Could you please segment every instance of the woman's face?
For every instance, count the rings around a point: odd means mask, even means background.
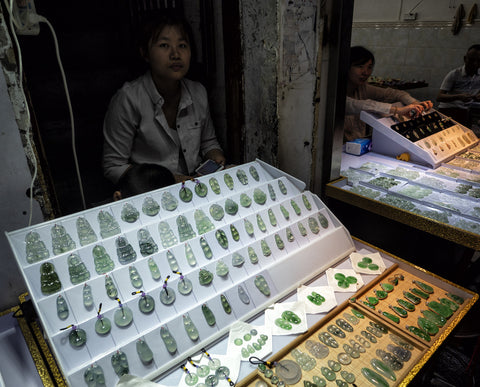
[[[373,63],[371,59],[365,63],[356,65],[352,64],[349,71],[349,82],[355,87],[365,84],[368,79],[372,73],[373,69]]]
[[[146,61],[150,64],[153,78],[161,82],[178,81],[184,78],[189,69],[191,56],[191,49],[188,39],[178,26],[165,26],[156,40],[150,43],[148,53],[145,57]]]

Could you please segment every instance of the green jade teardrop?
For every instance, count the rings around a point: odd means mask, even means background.
[[[86,331],[82,329],[75,326],[74,325],[68,336],[70,344],[74,347],[78,348],[84,346],[87,340],[87,336]]]
[[[446,296],[452,300],[459,305],[463,304],[464,303],[464,299],[461,297],[455,294],[451,293],[446,293]]]
[[[298,228],[300,233],[303,237],[307,236],[307,231],[306,229],[300,221],[297,225],[298,225]]]
[[[283,250],[285,247],[285,245],[282,239],[279,234],[275,234],[274,239],[278,249],[281,250]]]
[[[379,302],[378,298],[370,296],[367,296],[366,298],[367,302],[371,304],[372,305],[377,305]]]
[[[249,208],[252,202],[252,200],[246,193],[242,193],[241,195],[240,193],[240,205],[245,208]]]
[[[95,331],[98,335],[102,336],[108,334],[111,330],[111,323],[109,319],[100,314],[99,314],[95,323]]]
[[[178,231],[180,242],[184,242],[185,241],[193,238],[197,236],[191,225],[188,221],[186,217],[182,215],[179,215],[176,220]]]
[[[430,335],[432,336],[438,333],[439,329],[439,327],[434,323],[427,319],[423,317],[418,317],[417,322],[418,326]]]
[[[100,245],[97,245],[93,247],[92,253],[94,260],[95,270],[97,274],[103,274],[108,272],[112,270],[116,266],[104,247]]]
[[[449,307],[444,305],[439,302],[435,301],[430,301],[432,302],[427,302],[426,304],[429,309],[447,319],[451,317],[453,313],[453,312]]]
[[[68,269],[71,282],[74,285],[87,281],[90,277],[90,273],[83,262],[78,254],[71,254],[68,258]]]
[[[117,326],[121,328],[123,328],[127,327],[132,323],[133,319],[133,314],[131,309],[127,306],[121,305],[120,303],[119,308],[117,308],[114,314],[114,321]]]
[[[199,281],[200,285],[206,286],[210,285],[213,279],[213,274],[209,271],[205,269],[200,269],[199,274]]]
[[[61,289],[62,285],[58,275],[55,270],[54,264],[48,262],[41,264],[40,271],[40,276],[41,290],[44,295],[50,295],[55,293]]]
[[[315,218],[311,217],[309,217],[308,220],[308,225],[310,229],[313,234],[318,234],[320,230],[319,224],[318,223]]]
[[[266,241],[265,240],[261,240],[261,246],[262,252],[265,257],[267,257],[271,255],[271,250]]]
[[[217,179],[215,177],[211,177],[209,180],[209,184],[212,190],[215,194],[219,195],[221,191],[220,186]]]
[[[168,211],[174,211],[178,206],[178,202],[176,198],[168,191],[164,191],[162,195],[161,200],[161,204],[162,208]]]
[[[148,263],[148,267],[152,276],[153,280],[157,280],[161,279],[161,274],[158,266],[154,260],[153,257],[150,257],[147,262]]]
[[[176,341],[172,335],[171,334],[167,327],[163,326],[160,329],[160,335],[163,341],[168,352],[172,355],[177,351],[177,345]]]
[[[196,258],[193,251],[191,247],[187,242],[185,245],[185,256],[188,264],[192,267],[196,266],[197,262]]]
[[[87,219],[83,217],[79,217],[76,221],[76,226],[78,238],[81,246],[84,246],[88,244],[96,242],[98,238],[90,224]]]
[[[280,205],[280,209],[283,216],[284,216],[285,220],[289,220],[290,217],[289,214],[288,210],[282,205]]]
[[[282,329],[286,330],[290,330],[292,329],[292,325],[289,322],[282,318],[276,318],[274,322],[276,326],[277,326]]]
[[[68,305],[65,299],[62,295],[59,295],[56,300],[56,305],[57,315],[60,320],[65,320],[69,315],[69,310]]]
[[[437,325],[439,327],[443,327],[447,321],[448,320],[444,317],[430,310],[422,310],[421,312],[425,318]]]
[[[124,237],[118,237],[115,242],[118,259],[121,264],[124,265],[131,263],[135,261],[137,256],[135,251],[132,246],[128,243],[128,240]]]
[[[103,369],[97,364],[93,364],[85,370],[84,375],[84,380],[88,387],[102,387],[106,385],[105,382],[105,377],[103,371]]]
[[[144,257],[155,253],[158,252],[158,247],[157,245],[151,236],[148,230],[144,228],[142,228],[137,231],[137,237],[139,244],[140,252]]]
[[[232,256],[232,266],[237,267],[241,267],[245,263],[245,259],[242,255],[237,252],[234,252]]]
[[[410,292],[417,296],[422,298],[422,299],[426,300],[431,296],[428,293],[424,292],[421,290],[417,288],[410,288]]]
[[[112,299],[116,299],[118,295],[118,291],[114,283],[112,278],[110,276],[106,275],[105,278],[105,286],[106,292],[108,297]]]
[[[231,314],[232,310],[231,306],[226,297],[224,296],[226,295],[221,294],[220,297],[221,304],[226,314]]]
[[[263,275],[257,275],[255,278],[254,283],[258,290],[263,294],[268,297],[271,293],[269,286]]]
[[[182,275],[181,275],[179,280],[178,282],[177,289],[181,295],[187,295],[191,293],[193,289],[193,285],[191,280]]]
[[[148,365],[152,363],[153,361],[153,352],[145,341],[141,339],[138,339],[136,343],[136,350],[139,357],[141,361],[144,365]]]
[[[263,191],[259,188],[255,188],[253,194],[253,199],[255,202],[256,203],[260,205],[264,205],[266,201],[267,197],[264,191]]]
[[[223,219],[224,215],[224,209],[219,205],[214,203],[210,206],[209,211],[210,214],[215,221],[220,221]]]
[[[120,226],[111,213],[104,211],[99,211],[97,218],[99,224],[100,230],[100,234],[104,239],[118,234],[121,232]]]
[[[228,249],[228,240],[226,235],[224,231],[220,229],[215,232],[215,236],[220,246],[225,249]]]
[[[285,310],[281,315],[282,318],[287,321],[293,324],[300,324],[301,322],[301,320],[297,314],[292,311],[288,310]]]
[[[302,199],[305,207],[309,212],[312,208],[312,207],[306,195],[304,194],[302,194]]]
[[[243,303],[247,305],[250,303],[250,299],[248,295],[241,285],[239,285],[237,289],[238,294],[239,298]]]
[[[400,321],[399,317],[395,315],[388,312],[381,312],[379,311],[382,315],[386,317],[392,321],[398,324]]]
[[[197,328],[193,322],[191,318],[188,314],[183,315],[183,322],[184,328],[189,338],[193,341],[194,341],[198,340],[199,336],[199,332]]]
[[[455,311],[458,309],[458,305],[454,302],[447,298],[439,298],[438,301],[442,304],[448,307],[453,311]]]
[[[287,189],[285,185],[282,180],[278,180],[278,186],[280,191],[283,195],[287,195]]]
[[[244,218],[244,227],[247,234],[248,235],[251,237],[255,236],[254,235],[254,227],[253,225],[248,219]]]
[[[224,181],[227,187],[231,190],[233,190],[234,186],[234,182],[232,176],[227,173],[225,173],[224,176]]]
[[[179,271],[179,267],[178,262],[176,258],[173,253],[169,250],[167,250],[166,254],[166,258],[170,268],[173,272],[175,272]]]
[[[381,288],[386,292],[389,293],[393,291],[394,289],[394,285],[393,285],[389,283],[380,283]]]
[[[276,227],[278,223],[277,224],[277,220],[272,210],[273,209],[268,209],[268,211],[267,211],[270,223],[273,227]]]
[[[287,227],[286,230],[286,234],[288,242],[292,242],[296,239],[295,238],[292,231],[290,227]]]
[[[403,294],[406,299],[415,305],[417,305],[421,302],[421,298],[416,296],[410,292],[404,291]]]
[[[415,311],[415,306],[414,304],[407,301],[403,299],[397,299],[397,303],[404,309],[409,312],[411,312]]]
[[[248,255],[249,259],[252,264],[257,264],[259,260],[258,261],[258,257],[253,247],[249,246],[247,250],[248,251]]]
[[[158,214],[160,210],[160,206],[157,201],[156,201],[151,197],[146,197],[143,202],[142,205],[142,211],[145,215],[153,217],[154,216]]]
[[[173,304],[176,298],[176,295],[174,291],[171,287],[167,287],[165,282],[163,286],[163,288],[160,292],[160,301],[165,305],[169,305]]]
[[[133,287],[138,289],[142,287],[143,285],[143,281],[135,266],[129,266],[129,275],[130,281]]]
[[[292,199],[291,201],[290,199],[290,203],[295,212],[297,216],[300,216],[301,214],[301,210],[297,203]]]
[[[213,313],[206,303],[201,306],[202,312],[208,325],[211,326],[215,325],[216,321],[216,319]]]
[[[215,227],[211,221],[204,212],[203,210],[197,209],[196,209],[194,213],[194,218],[197,230],[200,235],[204,234],[209,231],[213,230]]]
[[[125,203],[122,208],[121,213],[121,219],[126,222],[129,223],[133,223],[137,221],[140,215],[138,210],[130,203]]]
[[[206,196],[208,192],[208,187],[204,183],[197,181],[194,188],[195,192],[198,196],[202,198]]]
[[[238,179],[242,185],[248,185],[248,178],[246,174],[243,170],[239,169],[238,171],[237,169],[236,175]]]
[[[272,201],[276,201],[276,194],[271,184],[268,184],[267,186],[269,194],[270,197]]]
[[[51,228],[52,247],[53,253],[56,255],[64,253],[72,250],[76,248],[76,244],[71,237],[67,232],[64,226],[56,224]]]
[[[254,166],[253,165],[249,167],[249,170],[250,174],[254,179],[254,180],[258,182],[259,180],[259,176],[258,172]]]
[[[422,291],[429,294],[433,294],[434,290],[431,286],[425,283],[418,280],[413,280],[412,282]]]
[[[170,227],[168,223],[164,221],[160,221],[158,225],[158,229],[163,248],[168,248],[178,243],[177,238]]]
[[[267,229],[266,230],[266,226],[260,214],[257,214],[256,217],[258,227],[260,230],[260,231],[265,233]]]
[[[324,227],[322,228],[327,229],[329,225],[329,223],[327,219],[322,213],[318,213],[318,219],[320,223],[321,227]]]
[[[82,292],[82,298],[83,304],[86,310],[90,310],[94,307],[94,303],[91,286],[85,283]]]
[[[186,203],[188,203],[192,200],[193,196],[191,189],[185,186],[184,182],[183,181],[178,195],[180,199],[181,200]]]
[[[393,381],[396,381],[397,379],[395,374],[389,366],[382,361],[378,359],[375,358],[370,360],[370,363],[375,371]]]
[[[44,242],[40,239],[40,235],[35,231],[31,231],[25,236],[26,250],[26,258],[28,263],[32,263],[40,261],[49,257],[50,255],[48,250],[46,247]]]
[[[208,243],[203,236],[200,239],[200,245],[206,259],[211,259],[213,256],[213,254],[210,247]]]
[[[240,235],[237,229],[236,228],[232,223],[230,226],[230,230],[232,237],[233,240],[237,242],[239,241],[240,237]]]
[[[129,373],[129,366],[127,357],[125,353],[121,351],[117,350],[117,352],[111,356],[111,363],[114,370],[117,376],[120,377]]]
[[[217,263],[216,268],[216,272],[217,276],[222,277],[224,277],[228,275],[229,271],[229,269],[227,265],[221,260],[220,259]]]
[[[408,312],[404,309],[400,307],[393,305],[389,305],[390,308],[399,316],[403,318],[406,318],[408,316]]]
[[[432,341],[430,335],[423,330],[423,329],[413,326],[408,326],[407,324],[406,328],[415,335],[428,342]]]
[[[153,298],[153,297],[142,292],[138,302],[138,306],[140,311],[145,314],[149,314],[153,312],[155,307],[155,302]]]

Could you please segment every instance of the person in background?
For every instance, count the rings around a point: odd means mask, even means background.
[[[437,98],[439,103],[438,110],[463,125],[469,127],[471,126],[470,111],[470,107],[480,102],[480,44],[475,44],[469,47],[464,57],[464,65],[450,71],[445,77],[441,85]],[[476,105],[480,108],[480,104]]]
[[[370,51],[363,47],[359,46],[353,46],[350,51],[350,66],[347,83],[347,91],[346,108],[344,124],[344,141],[351,141],[357,139],[371,136],[371,131],[359,117],[361,111],[367,111],[381,113],[386,115],[391,114],[396,114],[410,118],[416,116],[429,109],[434,105],[429,101],[419,102],[408,93],[404,91],[391,88],[386,88],[369,85],[367,82],[373,70],[375,62],[374,56]]]
[[[116,184],[132,164],[142,164],[146,163],[162,165],[174,174],[177,182],[188,179],[202,160],[211,159],[220,164],[225,164],[225,157],[216,137],[214,128],[210,115],[207,93],[203,85],[185,78],[189,70],[191,58],[191,45],[192,39],[188,23],[176,14],[165,13],[145,23],[139,42],[141,55],[149,66],[149,70],[134,81],[125,83],[112,99],[104,120],[103,170],[106,178]]]

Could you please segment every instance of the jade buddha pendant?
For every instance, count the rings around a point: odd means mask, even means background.
[[[250,303],[250,299],[248,295],[241,285],[239,285],[237,289],[238,291],[238,295],[240,299],[243,303],[248,305]]]
[[[285,220],[289,220],[289,213],[287,209],[282,205],[280,205],[280,209],[282,213],[283,217],[284,215]]]
[[[308,225],[312,233],[317,234],[319,233],[320,229],[320,228],[315,218],[311,217],[309,217],[308,220]]]
[[[299,216],[301,215],[301,210],[297,203],[292,199],[291,198],[290,203],[291,205],[294,210],[294,211],[298,217]]]
[[[222,229],[220,229],[215,232],[215,236],[220,246],[225,249],[228,249],[228,241],[227,237],[225,233]]]
[[[138,210],[130,203],[125,203],[122,208],[121,213],[121,219],[126,222],[129,223],[133,223],[137,221],[140,215]]]
[[[329,224],[329,223],[327,219],[322,213],[318,213],[318,219],[321,226],[322,227],[325,229],[328,228]]]
[[[271,184],[268,184],[267,187],[269,194],[270,197],[272,201],[276,201],[276,194]]]
[[[129,266],[129,275],[130,281],[133,287],[138,289],[142,287],[143,285],[143,281],[135,266]]]
[[[85,309],[90,310],[93,308],[94,304],[91,285],[85,284],[82,291],[82,298]]]
[[[179,281],[178,282],[177,288],[179,293],[186,296],[187,295],[191,293],[193,289],[193,285],[191,280],[182,276],[181,276]]]
[[[288,194],[287,193],[287,189],[283,182],[281,181],[283,180],[278,180],[278,186],[280,190],[280,192],[284,195]]]
[[[273,227],[276,227],[277,225],[277,220],[272,210],[273,209],[268,209],[268,211],[267,211],[270,223]]]
[[[190,317],[188,313],[183,315],[183,324],[186,332],[189,337],[192,341],[194,341],[198,340],[199,336],[199,334],[198,330],[194,324]]]
[[[163,326],[160,329],[160,335],[163,341],[168,352],[172,355],[177,351],[177,345],[176,341],[169,331],[167,327]]]
[[[51,230],[52,245],[53,253],[56,255],[61,254],[72,250],[76,248],[76,244],[68,233],[67,233],[65,228],[61,225],[55,224]]]
[[[92,251],[96,273],[101,275],[106,273],[112,271],[115,266],[114,261],[112,260],[104,247],[100,245],[95,245]]]
[[[154,257],[150,257],[147,262],[148,262],[148,267],[152,276],[153,280],[157,280],[161,279],[161,274],[157,264],[156,263],[153,258]]]
[[[115,242],[116,246],[117,254],[119,262],[123,265],[125,265],[135,261],[137,256],[135,251],[131,245],[125,237],[118,237]]]
[[[118,291],[114,283],[112,278],[110,276],[106,275],[105,278],[105,286],[106,292],[108,297],[112,299],[116,299],[118,295]]]
[[[177,260],[173,253],[169,250],[167,250],[166,254],[166,258],[170,268],[173,272],[177,272],[179,269],[178,261]]]
[[[313,208],[312,207],[306,195],[304,194],[302,194],[302,200],[306,209],[309,211]]]
[[[263,294],[268,297],[271,293],[269,286],[263,275],[257,275],[255,278],[254,283],[258,290]]]
[[[225,212],[228,214],[233,216],[237,214],[238,210],[238,205],[236,202],[231,199],[227,199],[225,202]]]
[[[138,306],[140,311],[145,314],[149,314],[153,312],[155,307],[155,302],[153,298],[153,297],[142,292],[142,294],[140,298],[139,297]]]
[[[85,265],[77,254],[71,254],[68,258],[68,267],[70,279],[72,284],[75,285],[87,281],[90,277],[90,273],[87,269]]]
[[[178,207],[178,203],[177,199],[168,191],[166,191],[162,194],[161,201],[162,208],[168,211],[173,211]]]
[[[26,250],[26,258],[28,263],[32,263],[40,261],[49,257],[50,255],[43,241],[41,241],[40,236],[37,232],[31,231],[25,236]]]
[[[164,221],[161,221],[158,225],[158,229],[162,243],[163,248],[168,248],[174,245],[178,242],[176,237],[173,232],[168,223]]]
[[[412,354],[411,351],[405,348],[399,346],[395,346],[391,344],[387,344],[387,350],[393,354],[395,356],[402,362],[408,362],[410,359]]]
[[[56,303],[57,315],[59,319],[64,320],[68,318],[69,314],[69,310],[68,305],[65,299],[62,295],[59,295],[56,300]]]
[[[284,243],[282,239],[279,234],[275,234],[274,239],[276,243],[277,247],[279,250],[283,250],[285,247]]]
[[[240,267],[244,264],[245,260],[245,259],[242,255],[237,252],[234,252],[232,256],[232,266],[236,267]]]
[[[226,297],[224,296],[226,295],[221,294],[220,297],[221,304],[226,314],[231,314],[232,310],[231,306]]]
[[[308,340],[305,342],[305,346],[309,353],[316,358],[321,359],[322,359],[328,356],[329,352],[329,350],[327,346],[321,343],[312,340]]]
[[[176,295],[173,289],[164,285],[163,289],[160,292],[160,300],[164,305],[168,305],[172,304],[175,300],[176,299]]]
[[[191,201],[193,197],[193,193],[192,192],[189,188],[185,186],[184,181],[179,191],[179,197],[183,202],[187,203]]]
[[[177,217],[176,221],[178,229],[179,236],[180,238],[180,242],[183,242],[196,236],[196,234],[191,225],[188,221],[186,217],[182,215],[181,215]]]
[[[202,312],[208,325],[211,326],[215,325],[216,321],[216,319],[213,313],[206,303],[201,306]]]
[[[211,221],[203,211],[199,209],[196,209],[194,213],[194,217],[197,230],[200,235],[204,234],[209,231],[213,230],[215,228],[212,222]]]
[[[257,214],[256,217],[258,227],[260,230],[260,231],[265,233],[266,231],[266,226],[260,214]]]
[[[129,369],[128,360],[126,355],[124,352],[117,350],[117,352],[111,356],[111,363],[114,370],[117,376],[120,377],[124,375],[129,373]]]
[[[251,263],[253,264],[257,264],[259,260],[258,261],[258,257],[253,247],[249,246],[247,250],[248,251],[248,255]]]
[[[216,268],[216,272],[217,276],[224,277],[228,275],[229,271],[229,269],[227,265],[221,260],[220,259],[217,263]]]
[[[87,336],[85,330],[82,329],[77,327],[78,326],[73,326],[72,329],[69,334],[69,341],[72,346],[77,348],[81,347],[85,344],[87,340]]]
[[[105,382],[105,377],[103,371],[103,370],[97,363],[93,364],[85,370],[84,375],[84,380],[88,387],[101,387],[106,385]]]
[[[137,231],[137,237],[139,244],[140,252],[144,257],[155,253],[158,252],[158,246],[155,242],[151,236],[149,231],[145,228],[142,228]]]
[[[243,170],[239,169],[238,171],[237,169],[236,175],[238,179],[242,185],[248,185],[248,178],[246,174]]]
[[[271,250],[266,241],[265,240],[261,240],[261,246],[262,252],[265,257],[267,257],[271,255]]]
[[[241,205],[245,208],[249,208],[252,202],[252,200],[246,193],[242,193],[240,196],[240,205]]]
[[[210,247],[208,243],[203,236],[200,239],[200,245],[204,254],[206,259],[211,259],[213,256],[213,254]]]
[[[224,212],[223,208],[219,205],[215,203],[210,206],[209,211],[210,214],[215,221],[220,221],[222,220],[224,216]]]
[[[256,203],[260,205],[264,205],[266,202],[267,197],[264,191],[263,191],[259,188],[255,188],[253,194],[253,198],[255,202]]]
[[[234,241],[238,242],[240,238],[240,235],[238,231],[234,225],[232,224],[231,223],[230,228],[231,234]]]
[[[206,196],[208,192],[208,188],[207,187],[204,183],[197,181],[194,188],[195,192],[198,196],[202,198]]]
[[[144,365],[148,365],[152,363],[153,361],[153,352],[145,341],[141,339],[138,339],[136,343],[136,350],[139,357],[141,361]]]
[[[79,217],[76,221],[77,234],[80,242],[80,246],[84,246],[88,244],[93,243],[97,241],[97,236],[94,231],[87,219],[83,217]]]
[[[62,285],[57,273],[56,273],[54,265],[50,262],[46,262],[41,265],[40,270],[40,274],[41,290],[44,295],[50,295],[55,293],[61,289]]]
[[[259,180],[259,175],[255,167],[253,165],[249,167],[249,170],[250,174],[254,179],[254,180],[258,182]]]
[[[246,233],[251,237],[255,236],[254,235],[254,229],[253,225],[249,220],[245,218],[244,221],[244,225]]]
[[[104,239],[118,234],[121,232],[120,226],[111,213],[104,211],[99,211],[97,218],[99,224],[101,237]]]
[[[102,336],[107,334],[110,332],[111,328],[111,323],[109,319],[100,314],[97,316],[97,320],[95,323],[95,329],[96,333]]]
[[[193,251],[191,247],[188,243],[185,243],[185,256],[188,264],[192,267],[196,266],[197,262],[196,258]]]
[[[209,180],[209,184],[212,190],[215,194],[219,195],[221,191],[220,188],[220,186],[216,178],[215,177],[211,177]]]
[[[234,182],[232,177],[227,173],[225,173],[224,176],[224,181],[227,187],[231,190],[233,190],[234,186]]]
[[[142,211],[145,215],[153,217],[154,216],[158,214],[160,210],[160,205],[151,197],[146,197],[143,202],[142,207]]]
[[[123,328],[127,327],[132,323],[133,319],[133,314],[130,308],[126,306],[120,304],[119,308],[117,308],[114,314],[114,321],[117,326],[121,328]]]

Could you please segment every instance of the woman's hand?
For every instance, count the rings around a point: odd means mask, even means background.
[[[400,115],[410,119],[417,117],[423,113],[421,112],[427,111],[433,107],[432,101],[424,101],[410,104],[405,106],[399,107],[392,106],[393,112],[391,113]]]

